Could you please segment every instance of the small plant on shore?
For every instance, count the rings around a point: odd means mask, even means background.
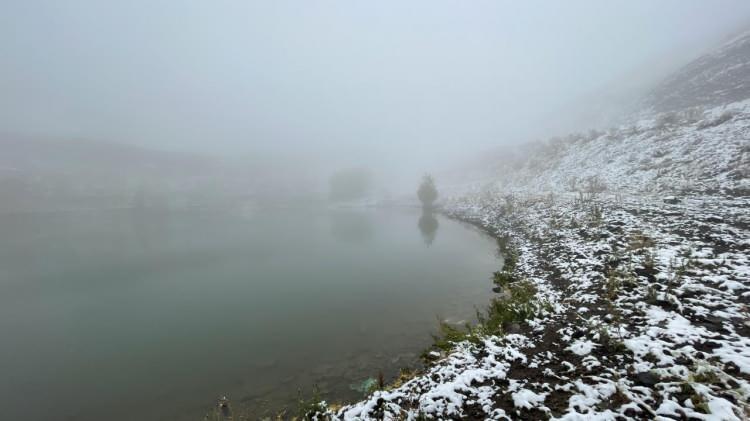
[[[655,244],[653,240],[649,237],[639,232],[637,232],[630,236],[629,242],[629,246],[630,250],[639,250],[653,247]]]
[[[204,418],[204,421],[223,421],[233,419],[235,419],[235,415],[232,409],[231,402],[225,397],[223,397],[218,400],[217,404],[212,411],[207,414]],[[238,420],[243,418],[237,418]]]
[[[621,274],[615,271],[609,271],[605,285],[605,298],[607,303],[607,307],[613,323],[618,334],[620,345],[622,344],[623,340],[620,327],[623,323],[621,310],[615,304],[621,288],[622,283],[621,280]],[[604,329],[608,336],[609,333],[607,329]]]
[[[591,195],[592,198],[598,194],[607,190],[607,186],[599,176],[595,175],[587,178],[586,181],[586,192]]]
[[[716,117],[707,119],[700,122],[697,126],[698,130],[702,130],[708,128],[717,126],[722,124],[730,120],[735,117],[735,112],[728,110]]]
[[[561,218],[557,215],[552,215],[550,218],[549,226],[555,230],[555,231],[563,227],[563,222]]]
[[[600,203],[592,202],[590,208],[589,207],[591,224],[597,226],[601,224],[603,220],[603,207]]]
[[[579,191],[579,201],[581,206],[583,206],[587,204],[592,202],[595,198],[593,194],[589,193],[584,190],[580,190],[582,191]]]
[[[701,413],[708,414],[710,413],[710,410],[705,399],[701,394],[697,392],[689,380],[680,384],[680,394],[684,396],[689,396],[689,399],[696,411]]]
[[[450,351],[455,345],[457,343],[468,340],[475,342],[477,338],[476,334],[476,329],[468,324],[462,327],[456,325],[452,325],[444,321],[440,320],[438,326],[438,333],[433,336],[433,347],[445,351]]]
[[[649,285],[646,292],[645,299],[645,300],[648,304],[655,305],[657,301],[658,297],[658,293],[654,285]]]
[[[401,386],[415,377],[418,373],[417,371],[410,368],[400,368],[398,377],[394,381],[384,387],[383,389],[388,390],[394,389]]]
[[[597,331],[599,342],[603,349],[609,353],[614,354],[621,353],[627,349],[620,335],[618,326],[618,338],[614,338],[609,332],[609,329],[604,325],[600,325]]]
[[[514,213],[516,209],[516,199],[514,195],[513,194],[509,194],[504,197],[505,203],[503,207],[502,208],[503,213],[506,215],[510,215]]]
[[[506,287],[516,280],[515,276],[512,272],[503,270],[504,271],[497,271],[493,273],[493,283],[500,287]]]
[[[619,275],[616,271],[610,271],[607,276],[605,284],[605,296],[608,301],[613,302],[615,301],[620,290],[621,283]]]
[[[419,411],[415,417],[415,421],[426,421],[429,419],[422,410],[419,410]]]
[[[636,277],[634,269],[634,265],[632,263],[628,263],[627,267],[621,272],[620,277],[621,287],[624,287],[630,290],[637,288],[639,284]]]
[[[294,419],[305,420],[327,420],[331,417],[328,416],[328,409],[320,394],[319,388],[316,386],[313,387],[312,396],[308,399],[303,398],[301,390],[297,392],[299,396],[298,401],[298,406],[297,417]]]
[[[673,294],[675,288],[681,284],[683,280],[685,274],[690,263],[690,259],[683,259],[679,264],[676,258],[671,258],[669,266],[669,272],[670,274],[667,279],[667,289],[666,291],[667,295]]]
[[[495,299],[491,302],[489,307],[480,324],[484,327],[485,331],[491,334],[497,334],[502,333],[507,326],[513,323],[520,323],[536,316],[543,308],[543,303],[536,299],[536,288],[533,283],[526,281],[520,281],[508,287],[509,296],[507,298]]]
[[[505,236],[497,238],[497,250],[499,255],[503,257],[503,271],[515,271],[519,258],[519,254],[517,249],[513,245],[512,241],[510,237]]]
[[[710,414],[711,412],[709,405],[704,396],[695,392],[691,397],[691,401],[697,412],[700,412],[704,414]]]
[[[650,249],[646,249],[644,253],[643,263],[643,267],[649,271],[653,271],[655,267],[655,259],[653,254]]]
[[[488,335],[501,335],[511,324],[519,324],[534,317],[545,311],[553,311],[552,306],[549,302],[536,298],[537,290],[534,284],[529,281],[520,281],[508,286],[508,297],[494,299],[485,312],[477,312],[477,325],[456,326],[440,321],[438,334],[433,336],[434,342],[431,348],[422,353],[422,359],[428,362],[435,360],[435,350],[448,352],[454,348],[457,343],[467,341],[477,344],[481,342],[482,338]]]
[[[501,271],[494,272],[492,277],[493,283],[500,287],[505,287],[517,280],[515,273],[519,257],[517,251],[513,246],[510,238],[506,237],[501,237],[497,239],[498,251],[498,255],[502,256],[503,260],[503,266]]]
[[[721,383],[720,377],[717,372],[714,368],[707,364],[696,364],[693,368],[693,373],[689,377],[690,380],[695,383],[699,383],[707,385],[712,385]]]

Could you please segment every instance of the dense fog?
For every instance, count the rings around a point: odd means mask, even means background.
[[[750,412],[750,0],[0,0],[0,420],[157,421],[514,419],[529,420],[745,420]]]
[[[43,0],[5,3],[0,18],[0,142],[0,178],[5,205],[20,202],[19,208],[45,206],[66,197],[94,197],[113,206],[127,206],[164,191],[181,192],[180,203],[216,202],[218,196],[247,197],[270,192],[288,194],[326,193],[329,176],[340,171],[365,171],[372,180],[372,193],[393,196],[414,191],[422,174],[442,171],[486,153],[501,154],[507,145],[604,125],[669,72],[717,44],[749,22],[750,3],[741,1],[496,2],[412,1],[345,2],[171,1],[104,2]]]

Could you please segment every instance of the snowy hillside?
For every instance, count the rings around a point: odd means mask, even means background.
[[[657,114],[650,119],[644,119],[631,126],[612,129],[605,133],[577,134],[555,139],[537,147],[527,162],[519,168],[510,169],[498,176],[501,188],[531,190],[539,192],[572,192],[596,189],[613,192],[664,193],[694,193],[721,192],[729,194],[747,194],[750,188],[748,181],[750,162],[750,100],[716,107],[701,113],[692,108],[686,111]]]
[[[692,106],[700,106],[709,107],[742,100],[750,97],[750,32],[746,32],[731,40],[712,52],[697,59],[679,71],[655,89],[644,102],[658,112],[677,110]]]

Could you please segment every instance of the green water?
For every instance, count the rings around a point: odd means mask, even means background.
[[[491,287],[489,275],[500,266],[494,241],[470,226],[438,216],[423,216],[418,209],[321,210],[274,209],[239,212],[232,211],[154,212],[116,211],[0,216],[0,419],[35,420],[100,420],[201,419],[220,395],[228,395],[234,403],[255,408],[276,408],[296,398],[298,387],[307,390],[316,383],[324,395],[336,399],[355,399],[359,394],[349,386],[383,371],[387,378],[411,363],[428,343],[438,316],[455,321],[472,318],[476,308],[488,303]]]

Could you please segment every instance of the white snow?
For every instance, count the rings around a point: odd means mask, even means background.
[[[547,393],[536,393],[527,389],[523,389],[519,391],[512,394],[513,401],[515,407],[520,408],[524,408],[529,409],[538,406],[543,403],[546,397]]]
[[[584,356],[590,353],[596,345],[592,341],[588,340],[578,340],[573,342],[570,346],[566,348],[577,355]]]

